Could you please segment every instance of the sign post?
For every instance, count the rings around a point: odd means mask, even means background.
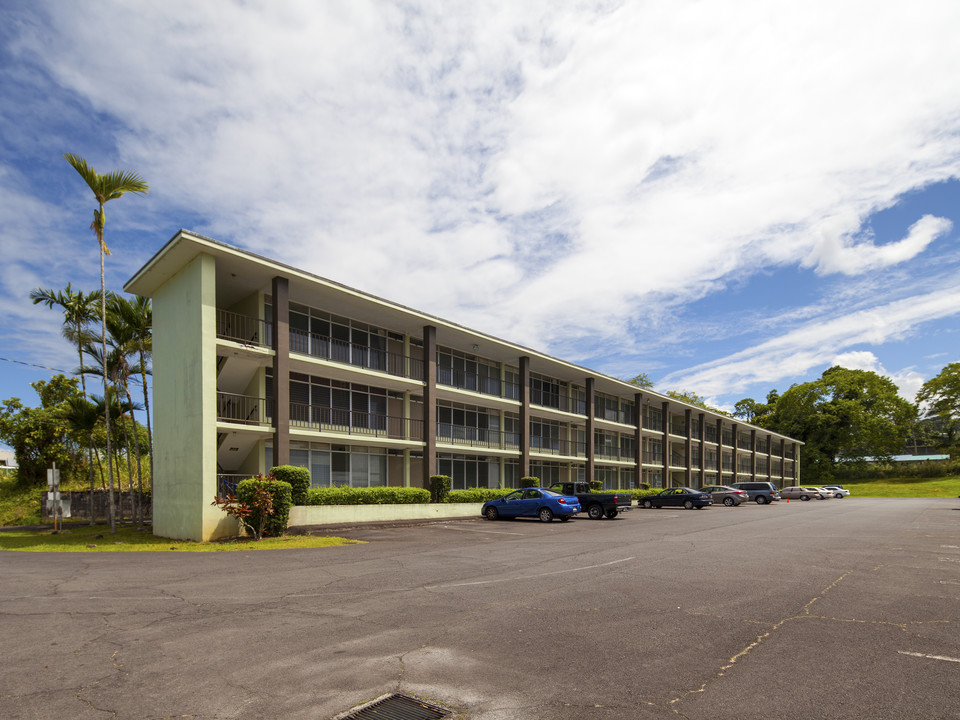
[[[54,531],[57,532],[62,526],[62,520],[58,523],[58,518],[62,513],[62,509],[60,499],[60,472],[57,468],[54,461],[52,469],[47,469],[47,482],[49,490],[48,495],[48,508],[52,508],[54,523]]]

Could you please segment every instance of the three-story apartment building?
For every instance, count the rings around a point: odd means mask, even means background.
[[[711,484],[756,479],[791,485],[799,479],[799,442],[456,324],[190,232],[180,231],[125,285],[128,291],[153,299],[154,452],[154,531],[167,537],[209,539],[227,531],[222,512],[210,505],[213,495],[241,479],[283,463],[308,467],[313,487],[394,485],[427,487],[431,474],[449,474],[454,488],[519,486],[520,477],[534,475],[546,484],[565,479],[597,479],[608,489]]]

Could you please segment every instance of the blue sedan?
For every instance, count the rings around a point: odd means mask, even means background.
[[[565,522],[574,515],[580,512],[581,507],[577,498],[573,496],[568,496],[543,488],[527,488],[512,492],[501,498],[484,503],[481,514],[489,520],[496,520],[500,518],[529,517],[538,517],[543,522],[550,522],[556,517]]]

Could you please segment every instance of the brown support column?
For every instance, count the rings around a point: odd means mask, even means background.
[[[772,449],[772,438],[770,434],[767,434],[766,437],[767,459],[767,477],[768,481],[773,481],[773,476]]]
[[[739,433],[737,424],[731,424],[733,444],[732,459],[733,482],[738,482],[739,459],[738,457],[739,445]]]
[[[521,357],[519,362],[520,368],[521,399],[520,416],[520,429],[521,477],[529,476],[531,471],[530,446],[530,424],[531,420],[530,407],[530,394],[531,374],[529,357]]]
[[[670,458],[669,429],[670,425],[669,406],[669,401],[664,401],[661,406],[662,418],[662,459],[663,487],[670,487],[670,470],[669,472]]]
[[[705,413],[698,413],[698,420],[699,448],[699,488],[705,486]]]
[[[783,484],[785,469],[785,440],[781,437],[780,444],[780,452],[779,473],[781,481]]]
[[[585,429],[586,441],[586,463],[585,474],[587,483],[592,482],[595,478],[595,448],[594,429],[595,397],[594,378],[586,378],[585,386],[586,402],[586,425]]]
[[[289,355],[289,284],[287,278],[277,276],[272,279],[272,288],[273,362],[273,386],[272,415],[274,434],[273,466],[288,465],[290,461],[290,436],[289,432],[290,402]]]
[[[722,418],[717,418],[716,423],[717,449],[717,484],[725,484],[723,477],[723,447],[722,436],[723,422]]]
[[[432,326],[423,326],[423,356],[424,378],[423,407],[424,439],[425,443],[422,467],[423,475],[423,487],[430,489],[430,477],[437,474],[436,442],[437,420],[436,388],[437,374],[437,347],[436,328]]]
[[[635,460],[636,474],[635,487],[639,488],[643,481],[642,460],[643,462],[642,443],[642,395],[638,393],[634,395],[635,413]]]
[[[686,437],[685,444],[685,457],[684,461],[685,467],[685,484],[689,487],[693,485],[692,460],[692,427],[691,423],[692,417],[692,412],[688,407],[685,411],[685,433]]]
[[[756,441],[756,430],[751,428],[751,480],[756,482],[757,476],[757,464]]]
[[[791,484],[798,485],[800,481],[800,448],[797,443],[793,443],[794,451],[794,482]]]

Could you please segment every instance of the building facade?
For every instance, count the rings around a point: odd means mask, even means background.
[[[449,474],[454,490],[475,487],[518,487],[521,476],[537,476],[545,484],[568,479],[597,479],[608,489],[728,483],[740,480],[768,480],[782,486],[799,480],[799,442],[532,350],[359,291],[190,232],[180,231],[124,286],[127,291],[153,299],[154,529],[161,536],[207,540],[232,530],[211,500],[224,485],[283,463],[308,467],[313,487],[390,485],[428,487],[431,474]]]

